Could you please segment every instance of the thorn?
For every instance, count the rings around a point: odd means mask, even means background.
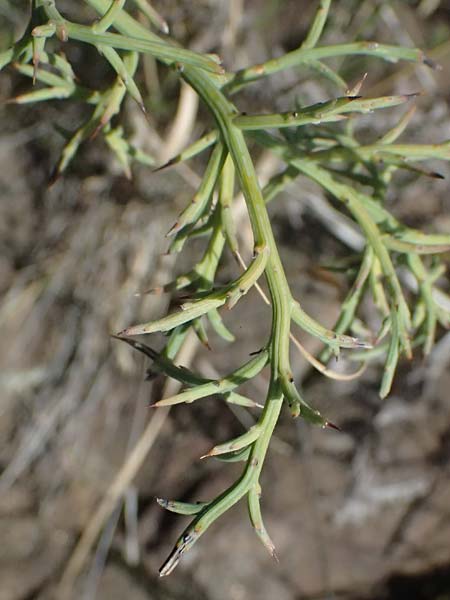
[[[110,337],[114,339],[117,339],[121,341],[125,341],[130,344],[134,342],[134,340],[128,340],[121,336],[119,332],[118,334],[110,334]]]
[[[138,105],[144,117],[149,125],[151,125],[150,116],[150,115],[144,103],[142,102],[137,102]]]
[[[262,351],[263,353],[264,348],[261,348],[257,350],[249,353],[249,356],[254,356],[259,355]]]
[[[129,337],[126,337],[125,332],[128,330],[124,330],[118,334],[110,334],[110,337],[126,343],[131,346],[135,349],[140,351],[146,355],[153,360],[157,354],[153,349],[148,346]]]
[[[169,230],[166,234],[165,238],[175,235],[181,228],[181,227],[178,221],[169,229]]]
[[[54,185],[61,175],[61,171],[60,171],[58,166],[56,166],[51,173],[48,180],[47,186],[50,188]]]
[[[368,75],[368,72],[365,72],[361,79],[351,88],[347,90],[346,95],[350,97],[353,97],[357,95],[360,91]]]
[[[171,166],[172,166],[178,162],[178,158],[174,157],[167,162],[160,166],[152,170],[153,173],[160,171]]]
[[[159,570],[159,576],[162,577],[168,576],[175,569],[179,562],[182,554],[184,550],[183,546],[179,547],[178,544],[171,553],[168,558],[164,563]]]
[[[110,333],[109,337],[113,338],[114,340],[118,340],[122,342],[125,342],[137,350],[145,351],[145,346],[139,342],[130,338],[126,337],[126,329],[123,330],[118,333]]]
[[[214,446],[209,452],[201,456],[200,455],[200,460],[204,460],[202,459],[213,457],[217,455],[214,452]]]
[[[325,422],[325,427],[328,428],[333,429],[337,431],[342,432],[342,429],[333,423],[328,421]]]
[[[126,337],[126,333],[129,329],[133,329],[131,327],[116,335],[110,333],[110,337],[126,343],[135,349],[141,352],[147,356],[153,361],[157,360],[159,354],[153,348],[135,340],[130,337]]]
[[[173,405],[171,403],[167,404],[166,400],[168,399],[165,397],[150,405],[149,406],[149,407],[154,408],[160,408],[162,407],[169,408]]]

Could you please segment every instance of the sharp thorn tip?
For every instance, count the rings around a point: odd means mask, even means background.
[[[342,429],[333,423],[326,420],[325,427],[336,430],[337,431],[342,432]]]

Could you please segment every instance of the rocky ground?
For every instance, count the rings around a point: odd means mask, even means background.
[[[54,103],[26,109],[2,103],[29,85],[10,70],[0,75],[0,196],[0,380],[1,384],[0,425],[0,600],[57,599],[62,576],[76,598],[103,600],[157,600],[444,599],[450,597],[450,336],[443,331],[429,361],[417,356],[412,364],[402,364],[391,397],[382,403],[377,394],[378,366],[353,383],[330,382],[312,373],[299,361],[297,369],[308,399],[342,427],[342,433],[312,428],[283,415],[263,473],[265,519],[281,561],[275,565],[253,534],[243,505],[227,513],[183,560],[174,575],[161,581],[156,572],[185,523],[184,518],[166,513],[153,501],[155,496],[192,500],[209,499],[233,481],[240,467],[198,460],[212,445],[239,433],[256,415],[231,409],[214,399],[175,409],[163,420],[135,480],[125,487],[124,511],[112,501],[79,564],[82,577],[70,578],[74,550],[93,517],[152,417],[147,404],[161,393],[162,380],[144,381],[147,362],[108,335],[129,324],[164,314],[170,304],[167,296],[135,296],[136,292],[167,281],[181,266],[165,255],[165,233],[190,194],[203,165],[194,161],[189,170],[155,173],[139,167],[128,182],[99,139],[85,146],[66,175],[48,189],[47,181],[62,144],[54,125],[66,127],[84,118],[79,106]],[[360,37],[437,48],[434,55],[443,68],[434,72],[423,69],[370,65],[366,94],[424,91],[408,136],[428,142],[450,138],[448,12],[444,2],[335,2],[330,41]],[[241,66],[294,47],[302,40],[312,4],[299,14],[299,2],[230,2],[239,17],[234,30],[227,4],[212,0],[193,3],[173,1],[163,4],[175,35],[194,48],[222,51],[229,65]],[[271,209],[275,230],[293,287],[310,313],[331,326],[345,291],[342,280],[324,281],[317,276],[317,265],[331,257],[348,255],[348,248],[328,233],[315,206],[319,191],[300,182],[292,186]],[[269,314],[257,295],[249,294],[227,318],[240,342],[231,347],[212,337],[212,352],[193,344],[184,359],[206,374],[226,371],[260,345]],[[408,176],[395,182],[390,202],[397,216],[413,225],[450,233],[449,183]],[[178,87],[163,72],[160,82],[169,99],[147,123],[130,102],[123,117],[138,142],[162,157],[178,99]],[[252,109],[285,108],[298,96],[323,99],[325,91],[299,73],[291,73],[254,89],[238,101]],[[369,134],[391,127],[399,113],[365,117],[364,126]],[[9,1],[1,14],[1,32],[21,28],[16,6]],[[220,276],[225,281],[236,269],[232,261],[222,264]],[[366,64],[341,65],[358,79]],[[185,267],[200,249],[194,245],[181,260]],[[264,392],[264,378],[250,392],[256,397]],[[448,165],[432,165],[447,176]]]

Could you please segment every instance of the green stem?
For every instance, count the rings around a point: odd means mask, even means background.
[[[383,59],[393,63],[402,60],[420,63],[429,64],[428,60],[420,49],[406,48],[374,42],[363,41],[351,43],[310,48],[301,47],[278,58],[271,59],[266,62],[243,69],[232,76],[226,85],[227,92],[234,93],[244,85],[280,71],[306,63],[332,57],[354,55],[366,55]]]
[[[223,73],[223,68],[212,58],[159,41],[157,36],[147,36],[139,38],[113,33],[96,33],[92,27],[76,24],[64,19],[56,8],[54,0],[39,0],[39,4],[43,7],[49,19],[57,25],[57,35],[64,41],[72,39],[91,44],[111,47],[119,50],[134,51],[150,54],[159,60],[168,64],[182,63],[191,65],[198,68],[203,69],[207,72],[219,74]],[[116,15],[115,20],[119,23],[120,15]]]
[[[203,509],[184,531],[179,538],[173,550],[160,569],[160,576],[169,575],[177,565],[183,553],[189,550],[214,521],[245,496],[258,481],[273,431],[277,422],[283,401],[283,396],[280,385],[272,380],[270,385],[267,399],[262,416],[259,422],[261,432],[258,438],[254,443],[245,470],[237,481]]]

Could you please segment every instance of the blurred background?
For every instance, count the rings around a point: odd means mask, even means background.
[[[48,183],[65,141],[60,132],[73,131],[89,116],[86,106],[69,100],[18,107],[5,101],[30,89],[30,82],[10,67],[0,73],[0,469],[0,600],[40,600],[62,597],[61,579],[72,597],[87,600],[192,600],[412,599],[443,600],[450,597],[450,335],[440,330],[437,344],[427,361],[419,353],[411,363],[402,362],[390,398],[381,402],[377,393],[381,366],[373,365],[361,379],[346,383],[325,380],[298,357],[296,368],[308,400],[342,428],[342,433],[310,427],[283,414],[263,472],[263,513],[281,562],[274,565],[250,527],[243,503],[222,517],[183,560],[173,575],[160,581],[157,571],[187,520],[164,511],[154,502],[157,496],[193,501],[210,499],[237,478],[240,466],[198,459],[215,444],[237,435],[256,419],[256,414],[212,398],[167,412],[148,410],[149,403],[161,396],[163,380],[144,380],[149,361],[109,336],[129,325],[160,316],[170,308],[169,296],[135,295],[183,273],[201,253],[202,241],[190,244],[180,257],[167,256],[166,233],[195,188],[204,167],[204,156],[174,169],[153,173],[150,167],[133,166],[130,179],[100,136],[84,144],[64,175],[50,187]],[[425,48],[441,70],[364,59],[334,61],[334,66],[352,84],[368,72],[362,95],[422,92],[411,124],[403,139],[428,143],[450,139],[450,3],[437,0],[350,0],[334,2],[323,44],[365,39]],[[173,36],[192,50],[219,52],[229,70],[256,63],[300,46],[317,3],[297,0],[167,0],[153,3],[167,19]],[[348,256],[362,244],[359,233],[345,220],[337,220],[321,190],[300,178],[270,206],[273,225],[292,287],[312,315],[331,327],[347,289],[347,280],[320,269],[322,264]],[[132,142],[162,163],[210,128],[209,116],[172,72],[145,58],[139,79],[149,113],[147,120],[130,99],[119,117]],[[180,361],[209,376],[227,372],[260,346],[269,325],[269,312],[256,294],[250,293],[226,318],[238,341],[231,346],[211,335],[211,351],[191,338]],[[410,226],[450,234],[450,192],[447,180],[429,179],[405,172],[394,179],[388,202],[395,215]],[[331,98],[337,91],[308,72],[292,70],[249,87],[236,101],[243,112],[275,111]],[[115,77],[95,51],[69,43],[65,50],[84,86],[103,88]],[[0,0],[0,50],[21,35],[27,23],[29,2]],[[371,140],[397,123],[403,109],[378,112],[358,120],[357,135]],[[95,15],[82,4],[61,0],[57,7],[85,23]],[[262,181],[281,168],[273,158],[260,153],[255,156]],[[225,282],[238,273],[230,254],[220,267],[219,279]],[[247,391],[254,398],[264,398],[265,382],[263,377]],[[447,164],[428,165],[448,177]],[[347,371],[353,368],[343,360],[334,367]],[[303,336],[310,351],[320,349]],[[244,219],[239,234],[249,236]],[[163,344],[156,335],[151,345]]]

